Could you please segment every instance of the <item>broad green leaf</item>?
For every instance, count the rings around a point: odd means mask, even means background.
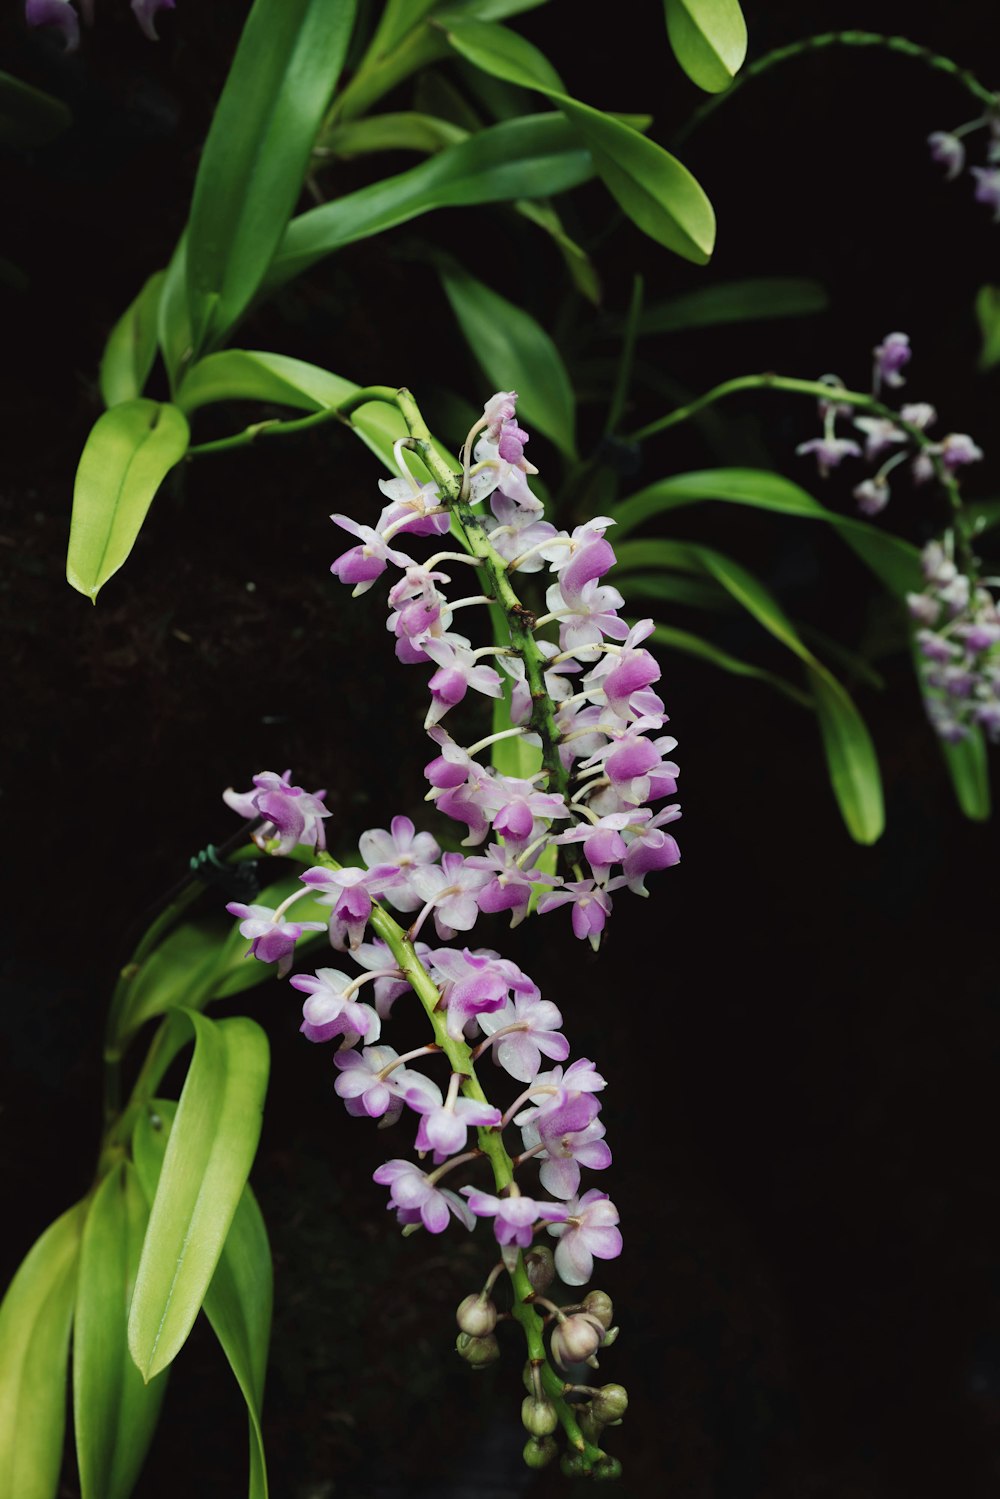
[[[115,325],[107,339],[99,370],[99,386],[106,408],[140,397],[156,356],[160,297],[166,273],[160,270],[152,275]]]
[[[519,391],[519,407],[528,422],[552,439],[564,455],[575,458],[575,402],[571,382],[554,341],[531,315],[490,288],[452,262],[441,268],[442,283],[451,306],[474,357],[493,389]]]
[[[189,430],[184,414],[174,406],[143,399],[126,401],[105,412],[93,427],[80,459],[75,484],[66,576],[72,587],[93,599],[129,556],[153,499],[167,473],[181,460],[188,446]]]
[[[977,294],[975,302],[975,311],[981,335],[982,343],[979,359],[979,368],[984,371],[994,368],[1000,363],[1000,287],[984,285]]]
[[[655,483],[615,507],[616,537],[628,534],[650,518],[690,504],[713,500],[723,501],[807,519],[822,520],[833,526],[889,591],[899,597],[921,587],[919,551],[909,543],[858,519],[828,510],[794,482],[767,470],[725,468],[675,475]]]
[[[734,323],[788,317],[799,317],[824,311],[829,304],[825,289],[820,282],[804,278],[778,277],[759,277],[722,283],[690,291],[646,306],[639,319],[638,330],[641,335],[653,335]]]
[[[979,727],[973,727],[967,738],[954,745],[940,739],[942,752],[961,810],[967,818],[977,821],[988,821],[991,814],[991,796],[989,778],[988,750],[984,733]]]
[[[126,1333],[129,1307],[148,1217],[148,1206],[132,1163],[121,1161],[101,1182],[90,1205],[82,1238],[73,1333],[73,1399],[76,1448],[82,1499],[129,1499],[155,1430],[167,1380],[166,1372],[146,1385],[129,1355]]]
[[[67,1371],[80,1239],[87,1204],[81,1203],[68,1210],[43,1233],[19,1267],[0,1305],[0,1494],[15,1499],[55,1499],[62,1464],[67,1394]]]
[[[752,678],[763,682],[801,706],[813,707],[812,701],[806,693],[777,674],[736,657],[701,637],[680,629],[657,624],[651,637],[653,642],[701,659],[732,674]]]
[[[468,130],[446,120],[414,111],[377,115],[332,126],[322,137],[317,148],[320,153],[345,160],[382,151],[407,150],[432,154],[468,138]]]
[[[551,196],[575,187],[593,175],[592,158],[563,118],[552,114],[527,117],[495,125],[402,173],[377,182],[300,215],[289,224],[266,279],[266,287],[273,290],[337,249],[441,208]]]
[[[249,1184],[244,1189],[202,1306],[221,1344],[246,1401],[250,1428],[250,1472],[249,1499],[267,1499],[268,1490],[263,1436],[260,1423],[273,1299],[273,1277],[270,1252],[265,1224]],[[136,1165],[149,1201],[154,1198],[177,1105],[172,1100],[154,1099],[139,1119],[132,1139]]]
[[[236,54],[209,130],[193,192],[187,250],[188,301],[196,348],[228,331],[247,308],[262,281],[299,196],[314,143],[343,63],[354,21],[355,0],[256,0],[243,28]]]
[[[702,265],[709,260],[715,240],[715,216],[708,198],[689,171],[667,151],[614,117],[567,96],[551,77],[551,67],[541,53],[523,38],[499,25],[470,20],[459,23],[448,21],[449,42],[464,58],[485,72],[526,88],[537,90],[553,100],[573,124],[591,152],[596,169],[625,213],[651,238],[686,259]]]
[[[210,919],[187,921],[176,927],[145,959],[129,985],[127,1001],[122,1011],[116,1035],[110,1039],[123,1043],[148,1021],[178,1007],[200,1009],[211,988],[212,980],[219,968],[220,954],[232,930],[230,923]]]
[[[718,93],[727,88],[745,60],[747,48],[747,29],[738,0],[664,0],[667,30],[672,48],[679,63],[690,79],[708,93]]]
[[[194,1028],[195,1048],[172,1129],[140,1259],[128,1328],[129,1349],[146,1382],[170,1364],[187,1338],[214,1273],[256,1151],[268,1071],[268,1042],[262,1029],[244,1016],[214,1022],[195,1012],[174,1011],[168,1024]]]
[[[0,71],[0,145],[19,148],[38,147],[58,135],[72,124],[72,114],[63,102],[7,73]]]

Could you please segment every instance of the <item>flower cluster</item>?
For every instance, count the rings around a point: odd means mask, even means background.
[[[975,181],[974,199],[992,209],[994,222],[1000,221],[1000,114],[995,107],[973,120],[961,125],[950,131],[935,131],[927,138],[932,159],[944,168],[946,180],[955,180],[966,168],[965,137],[980,130],[988,131],[984,165],[969,167],[969,173]]]
[[[337,514],[332,519],[360,542],[335,560],[331,571],[360,595],[391,566],[401,574],[388,590],[389,627],[399,660],[431,669],[426,728],[438,751],[426,766],[431,798],[440,811],[464,826],[463,846],[483,850],[469,857],[451,853],[407,879],[405,911],[422,906],[416,930],[431,912],[440,937],[470,930],[480,912],[510,911],[513,926],[525,917],[537,888],[540,913],[570,905],[574,932],[597,947],[617,890],[626,887],[645,896],[647,875],[677,862],[680,850],[666,827],[680,816],[678,804],[652,807],[675,793],[678,768],[668,757],[677,741],[660,732],[667,721],[662,700],[653,690],[661,668],[643,644],[654,628],[648,619],[630,628],[620,615],[621,593],[602,581],[616,560],[605,534],[613,521],[601,516],[567,533],[547,522],[528,482],[535,470],[523,455],[529,435],[516,424],[514,392],[493,396],[466,444],[465,486],[470,509],[489,498],[493,521],[482,530],[484,556],[442,550],[421,562],[399,549],[402,539],[441,536],[449,529],[450,513],[433,483],[418,484],[403,462],[404,441],[395,445],[400,478],[379,482],[388,501],[374,528]],[[488,589],[514,573],[549,573],[544,616],[530,616],[523,645],[478,647],[453,627],[458,610],[494,602],[489,592],[449,600],[450,567],[475,566]],[[489,657],[508,675],[512,727],[466,748],[456,742],[441,721],[472,692],[499,699],[504,681]],[[537,748],[545,735],[552,746],[548,764],[529,776],[503,774],[475,758],[497,738],[514,736]],[[559,848],[569,852],[568,877],[555,871]],[[539,638],[534,632],[549,624],[558,629],[558,640]],[[386,846],[379,859],[393,863],[396,853]]]
[[[957,567],[948,546],[935,541],[926,546],[921,556],[925,585],[923,592],[908,595],[910,614],[919,627],[916,638],[921,657],[926,710],[937,733],[948,742],[957,742],[967,737],[972,726],[982,727],[993,742],[1000,742],[1000,611],[990,591]]]
[[[906,384],[902,371],[908,365],[912,352],[907,334],[894,331],[873,350],[872,385],[872,408],[867,411],[855,401],[837,400],[836,392],[846,390],[837,376],[822,376],[823,383],[830,386],[832,396],[819,402],[819,413],[824,425],[823,436],[801,443],[796,450],[799,455],[814,454],[823,478],[846,457],[859,458],[876,467],[874,473],[855,486],[853,493],[860,512],[871,517],[882,511],[890,499],[889,474],[908,463],[913,481],[920,484],[940,473],[951,477],[967,465],[982,460],[983,452],[967,433],[949,433],[938,441],[925,435],[938,419],[934,407],[925,402],[902,404],[897,414],[886,409],[881,399],[886,390],[895,390]],[[837,420],[849,420],[862,441],[838,435]]]
[[[68,52],[76,50],[80,39],[80,14],[87,26],[92,26],[94,19],[94,0],[79,0],[79,14],[71,0],[25,0],[25,18],[28,25],[34,27],[53,27],[59,31],[63,39],[64,49]],[[162,9],[175,9],[175,0],[131,0],[131,8],[142,31],[152,42],[158,39],[155,27],[156,14]]]
[[[482,915],[510,912],[511,923],[569,904],[573,931],[597,947],[620,888],[646,895],[645,878],[680,858],[668,827],[680,814],[676,803],[653,810],[677,789],[656,661],[644,645],[653,623],[621,620],[622,596],[603,579],[615,561],[602,516],[567,533],[546,522],[534,493],[513,391],[494,395],[465,443],[461,483],[418,482],[404,463],[405,439],[395,445],[399,477],[380,482],[385,504],[374,527],[334,515],[357,543],[333,562],[333,574],[362,595],[391,567],[399,574],[388,589],[389,624],[399,661],[428,669],[430,702],[424,725],[436,751],[425,768],[431,802],[462,827],[464,851],[443,848],[405,816],[361,834],[358,865],[342,867],[325,853],[325,795],[292,785],[291,774],[260,773],[247,793],[225,792],[227,805],[254,823],[253,836],[266,852],[285,855],[304,844],[316,851],[296,890],[276,908],[230,903],[254,956],[288,972],[301,934],[326,929],[331,947],[360,971],[324,966],[289,980],[304,996],[301,1030],[310,1042],[337,1042],[335,1090],[350,1113],[390,1126],[409,1119],[418,1162],[396,1154],[374,1173],[404,1231],[442,1232],[454,1218],[468,1228],[488,1219],[518,1295],[550,1311],[552,1358],[563,1366],[589,1360],[615,1336],[608,1297],[592,1291],[578,1307],[557,1307],[536,1296],[556,1275],[570,1288],[587,1285],[595,1259],[615,1259],[623,1248],[616,1209],[606,1193],[581,1178],[612,1163],[600,1114],[605,1080],[587,1057],[571,1060],[560,1011],[517,964],[467,937]],[[470,692],[503,697],[505,673],[511,727],[464,747],[443,722]],[[496,1312],[487,1292],[459,1307],[459,1351],[473,1364],[492,1361]],[[407,997],[420,1003],[431,1022],[435,1040],[401,1055],[381,1038],[395,1005]],[[524,1418],[539,1463],[548,1451],[561,1376],[545,1387],[536,1368]],[[453,627],[459,610],[499,603],[508,621],[509,644],[479,647]],[[475,1065],[485,1055],[519,1087],[503,1112],[485,1097]],[[624,1391],[610,1386],[592,1396],[585,1415],[593,1434],[623,1410]],[[519,603],[511,578],[547,571],[542,617]],[[480,752],[512,738],[530,751],[509,774],[483,761]],[[474,566],[481,592],[457,599],[444,592],[456,567]],[[450,1173],[489,1160],[493,1183],[454,1186]],[[454,509],[469,552],[432,549],[451,527]],[[384,904],[412,918],[406,932],[385,911]],[[296,904],[312,896],[311,920],[296,919]],[[410,549],[424,538],[433,554],[417,561]],[[538,1186],[518,1179],[534,1161]],[[540,1232],[554,1239],[554,1251],[534,1242]]]

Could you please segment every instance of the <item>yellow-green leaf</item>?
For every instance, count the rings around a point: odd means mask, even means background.
[[[182,412],[173,405],[141,399],[125,401],[105,412],[92,429],[80,459],[76,477],[67,561],[67,578],[72,587],[94,600],[101,588],[127,560],[154,497],[166,475],[184,455],[189,441],[188,423]]]
[[[718,93],[727,88],[745,60],[748,40],[746,24],[738,0],[664,0],[668,36],[678,62],[694,83],[707,92]]]
[[[196,1012],[173,1011],[167,1026],[186,1025],[195,1035],[195,1049],[181,1095],[143,1245],[129,1321],[128,1340],[133,1359],[147,1382],[172,1361],[188,1336],[212,1279],[256,1151],[267,1081],[269,1050],[266,1036],[258,1025],[243,1016],[214,1022]]]
[[[596,169],[625,213],[651,238],[686,259],[702,265],[710,259],[715,239],[715,216],[707,196],[690,172],[673,155],[618,119],[566,95],[544,56],[524,38],[496,23],[442,17],[451,44],[459,54],[486,73],[526,88],[535,89],[553,100],[573,124],[591,152]]]
[[[75,1438],[82,1499],[129,1499],[155,1430],[167,1380],[167,1371],[146,1385],[129,1354],[126,1332],[131,1297],[148,1218],[148,1206],[133,1165],[123,1160],[101,1182],[90,1205],[82,1237],[73,1336],[73,1399]]]
[[[149,278],[112,330],[107,340],[99,368],[99,386],[106,408],[140,397],[156,356],[160,296],[167,273],[159,270]]]
[[[13,1499],[54,1499],[59,1484],[67,1402],[67,1370],[80,1241],[86,1205],[81,1203],[68,1210],[47,1229],[22,1262],[0,1305],[0,1494]]]

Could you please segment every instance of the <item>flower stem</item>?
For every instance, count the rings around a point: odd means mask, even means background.
[[[971,529],[964,509],[960,490],[954,475],[933,450],[936,446],[921,427],[904,420],[899,413],[870,394],[814,381],[768,373],[732,378],[720,384],[694,400],[657,419],[630,435],[629,441],[638,442],[684,422],[711,405],[731,395],[750,390],[767,390],[806,396],[822,401],[848,405],[888,421],[908,436],[920,450],[928,454],[938,481],[945,493],[952,510],[960,556],[967,572],[975,568],[971,545]]]
[[[544,673],[547,663],[533,635],[535,616],[520,601],[510,581],[507,563],[488,541],[482,518],[476,514],[468,500],[461,498],[461,479],[438,454],[433,445],[430,432],[411,393],[404,388],[397,392],[397,403],[426,466],[438,483],[441,493],[459,524],[461,534],[471,553],[482,561],[492,597],[504,612],[513,650],[522,658],[532,701],[532,713],[528,724],[541,738],[543,763],[548,772],[550,789],[564,794],[568,785],[568,773],[563,766],[558,752],[559,736],[555,721],[555,708],[544,683]]]
[[[785,62],[834,47],[881,49],[922,62],[926,66],[951,77],[977,101],[990,107],[996,104],[996,96],[981,83],[970,70],[962,68],[951,59],[900,36],[889,36],[877,33],[850,30],[825,33],[796,41],[767,53],[744,67],[725,91],[702,104],[673,137],[671,144],[676,147],[747,83]]]

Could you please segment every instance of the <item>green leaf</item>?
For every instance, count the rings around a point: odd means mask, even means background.
[[[972,529],[973,535],[979,535],[996,528],[1000,523],[1000,499],[967,503],[964,507],[966,522]]]
[[[267,1499],[268,1489],[261,1418],[273,1299],[273,1277],[270,1250],[265,1223],[249,1186],[245,1188],[204,1302],[204,1310],[225,1353],[247,1404],[250,1433],[250,1499]]]
[[[988,821],[991,814],[988,753],[985,735],[979,727],[973,725],[967,738],[955,745],[939,739],[945,761],[961,810],[967,818],[977,821]]]
[[[200,1009],[211,990],[212,981],[219,968],[220,954],[230,935],[231,924],[209,919],[184,922],[171,931],[145,959],[129,985],[127,1002],[122,1011],[116,1033],[111,1039],[121,1045],[148,1021],[179,1007]]]
[[[804,278],[780,277],[756,277],[700,288],[648,305],[639,317],[638,330],[641,335],[653,335],[741,322],[810,315],[826,310],[829,300],[821,282]]]
[[[129,1499],[151,1442],[168,1380],[165,1372],[147,1386],[130,1358],[126,1335],[129,1307],[149,1211],[133,1165],[122,1160],[101,1182],[90,1205],[82,1238],[73,1333],[73,1398],[75,1437],[82,1499]]]
[[[99,384],[102,398],[107,408],[141,396],[156,355],[160,296],[166,276],[166,272],[160,271],[152,275],[115,325],[107,339],[99,370]]]
[[[857,842],[868,844],[875,842],[884,830],[884,809],[877,757],[868,731],[849,694],[803,642],[775,598],[752,574],[728,557],[701,545],[653,540],[616,543],[619,574],[658,566],[711,577],[773,636],[802,661],[808,673],[832,786],[848,831]]]
[[[72,586],[92,599],[128,558],[154,496],[167,473],[182,459],[189,442],[188,424],[182,412],[172,405],[137,399],[124,402],[103,413],[93,428],[83,449],[76,476],[67,562],[67,579]]]
[[[559,216],[550,203],[520,199],[513,205],[520,215],[544,230],[550,236],[562,255],[564,262],[577,290],[596,307],[601,301],[601,289],[597,271],[585,250],[568,235]]]
[[[187,303],[186,274],[187,230],[179,240],[166,270],[159,300],[157,333],[161,352],[173,393],[185,367],[193,356],[193,337]]]
[[[261,1417],[273,1298],[273,1275],[266,1227],[249,1184],[244,1189],[202,1306],[221,1344],[246,1401],[250,1430],[250,1472],[249,1499],[267,1499],[268,1489]],[[155,1099],[138,1120],[133,1140],[137,1168],[150,1201],[155,1196],[167,1143],[178,1106],[172,1100]]]
[[[403,150],[432,154],[468,138],[468,130],[441,118],[414,111],[382,114],[333,126],[322,136],[319,149],[324,153],[344,160],[384,151]]]
[[[628,574],[628,592],[630,598],[647,599],[714,611],[725,610],[732,607],[732,602],[724,590],[709,580],[696,577],[682,576],[665,571]]]
[[[193,194],[187,248],[188,301],[196,348],[225,334],[247,308],[262,281],[298,199],[314,143],[342,66],[354,22],[355,0],[256,0],[246,23],[205,144]]]
[[[272,291],[336,249],[392,228],[428,212],[441,208],[551,196],[579,185],[593,174],[592,158],[568,123],[557,115],[547,114],[506,121],[491,127],[404,172],[375,183],[297,216],[288,226],[265,282]]]
[[[571,382],[554,341],[531,315],[482,283],[452,262],[441,269],[442,285],[472,353],[493,389],[518,390],[520,407],[529,423],[551,438],[565,456],[575,458],[575,402]]]
[[[975,310],[982,341],[979,363],[980,370],[987,371],[1000,364],[1000,287],[985,284],[976,295]]]
[[[0,145],[21,148],[38,147],[57,136],[72,124],[72,116],[67,106],[61,101],[5,72],[0,72]]]
[[[829,511],[799,486],[780,475],[766,470],[726,468],[678,474],[657,482],[614,507],[615,537],[626,535],[651,518],[686,505],[712,500],[728,502],[806,519],[825,521],[835,529],[889,591],[901,598],[923,585],[918,550],[909,543],[856,518]]]
[[[448,20],[448,36],[453,48],[469,61],[487,73],[523,87],[535,89],[553,99],[575,127],[592,153],[595,167],[621,208],[650,237],[684,258],[699,264],[707,263],[715,242],[715,217],[710,202],[691,173],[669,153],[621,121],[566,95],[551,77],[551,66],[527,40],[499,25],[469,20],[458,23]]]
[[[875,843],[884,829],[884,807],[878,762],[868,730],[848,693],[802,642],[775,599],[755,577],[730,559],[703,547],[690,549],[706,570],[774,636],[803,661],[807,669],[824,746],[831,783],[849,833],[859,844]]]
[[[80,1240],[86,1206],[83,1202],[68,1210],[45,1231],[20,1265],[0,1305],[0,1493],[14,1499],[55,1499],[62,1464],[67,1394],[67,1369]]]
[[[668,36],[677,60],[690,79],[708,93],[719,93],[727,88],[745,60],[747,48],[747,29],[738,0],[664,0]]]
[[[701,637],[680,629],[657,624],[651,637],[652,641],[670,649],[674,649],[703,660],[731,674],[752,678],[763,682],[801,706],[813,707],[812,701],[807,694],[779,675],[736,657]]]
[[[214,1022],[195,1012],[174,1011],[167,1025],[194,1028],[195,1048],[172,1129],[142,1251],[128,1325],[129,1349],[146,1382],[170,1364],[187,1338],[214,1273],[256,1151],[268,1071],[268,1042],[262,1029],[244,1016]]]

